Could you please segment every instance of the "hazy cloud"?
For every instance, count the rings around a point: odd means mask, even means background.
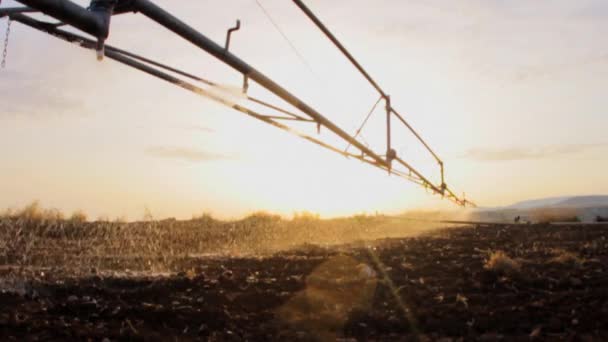
[[[608,147],[608,143],[604,144],[583,144],[563,145],[529,148],[517,147],[492,149],[478,148],[468,150],[463,157],[466,158],[479,161],[508,161],[523,160],[546,159],[585,152],[592,149]]]
[[[586,19],[605,20],[608,18],[608,2],[604,1],[597,0],[595,1],[587,1],[587,3],[582,4],[580,9],[577,10],[574,14],[582,17]]]
[[[586,66],[596,66],[608,63],[608,53],[596,53],[582,58],[574,59],[567,62],[556,64],[551,64],[549,63],[525,66],[521,66],[515,69],[513,73],[513,79],[517,81],[524,81],[535,78],[545,78],[557,74],[566,72],[577,71]]]
[[[228,156],[214,153],[195,148],[167,146],[153,146],[146,149],[145,152],[148,155],[161,158],[176,159],[186,161],[195,162],[208,161],[229,160],[234,158]]]
[[[211,133],[215,133],[215,129],[204,126],[196,125],[189,125],[184,127],[186,128],[186,129],[200,132]]]
[[[83,112],[86,108],[84,100],[69,94],[61,90],[61,83],[58,81],[41,81],[37,76],[25,73],[4,70],[2,73],[2,81],[0,84],[0,102],[3,106],[0,110],[0,116],[54,116],[63,114],[67,112]]]

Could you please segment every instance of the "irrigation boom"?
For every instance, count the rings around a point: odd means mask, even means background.
[[[194,93],[220,103],[273,126],[289,132],[346,157],[356,159],[418,184],[462,206],[476,206],[472,202],[455,194],[446,184],[444,176],[444,163],[407,121],[392,107],[391,98],[376,82],[311,10],[301,0],[292,0],[334,44],[379,93],[378,103],[384,100],[386,115],[386,150],[382,152],[374,151],[357,138],[366,121],[354,135],[349,134],[325,116],[265,75],[229,51],[230,35],[240,28],[240,21],[227,32],[225,47],[221,46],[165,10],[148,0],[91,0],[89,8],[84,8],[68,0],[17,0],[26,7],[10,8],[0,8],[0,18],[4,17],[45,33],[66,41],[97,52],[98,60],[106,57]],[[109,36],[111,16],[129,12],[140,13],[210,54],[231,67],[243,76],[243,91],[248,101],[262,106],[273,114],[263,114],[244,105],[235,103],[212,92],[207,88],[216,84],[199,76],[104,43]],[[406,127],[438,163],[441,179],[440,183],[436,184],[399,156],[391,146],[391,122],[394,117]],[[285,123],[291,121],[316,124],[318,132],[322,126],[349,145],[344,150],[317,137],[302,133]],[[249,80],[257,83],[300,112],[296,113],[247,95]],[[39,12],[58,20],[54,23],[38,20],[29,14]],[[64,26],[71,26],[90,36],[85,36],[60,29]]]

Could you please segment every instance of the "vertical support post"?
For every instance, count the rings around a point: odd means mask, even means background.
[[[247,94],[249,86],[248,77],[245,73],[243,76],[243,83],[242,90],[243,94]]]
[[[444,166],[443,161],[439,161],[440,168],[441,174],[441,195],[444,196],[447,188],[447,186],[445,182],[444,171]]]
[[[386,124],[387,132],[386,134],[387,142],[386,159],[388,167],[389,175],[391,168],[392,164],[392,160],[396,157],[394,152],[391,146],[391,103],[390,96],[386,94],[385,98],[386,114]]]

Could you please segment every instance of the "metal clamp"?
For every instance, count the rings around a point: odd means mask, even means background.
[[[105,41],[109,34],[111,17],[113,14],[114,8],[117,2],[116,0],[91,0],[88,10],[95,14],[101,24],[102,30],[103,30],[97,38],[96,51],[96,56],[98,61],[102,61],[105,54]]]
[[[246,94],[248,90],[249,86],[248,77],[247,75],[243,75],[243,83],[242,90],[243,94]]]

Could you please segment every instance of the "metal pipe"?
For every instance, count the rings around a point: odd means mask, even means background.
[[[368,154],[374,161],[350,153],[346,153],[328,144],[307,135],[300,133],[265,116],[255,112],[247,108],[226,100],[202,89],[142,63],[136,61],[121,53],[119,49],[112,48],[105,51],[105,54],[110,58],[127,65],[152,75],[200,95],[205,96],[224,104],[234,109],[286,131],[297,135],[309,141],[347,157],[352,157],[395,174],[408,179],[412,180],[414,179],[396,170],[390,171],[389,164],[380,158],[380,162],[372,155]],[[58,29],[51,25],[33,19],[27,16],[20,14],[12,14],[11,19],[70,42],[75,42],[85,48],[96,49],[96,42],[78,35]],[[443,193],[416,170],[400,158],[396,157],[395,159],[413,173],[419,181],[416,182],[426,187],[430,187],[435,193]],[[460,199],[448,188],[442,183],[441,189],[448,192],[448,198],[461,205],[465,206],[468,204],[475,206],[475,204],[465,199]],[[353,139],[345,139],[348,141]]]
[[[96,37],[105,39],[108,35],[109,30],[102,17],[85,9],[69,0],[17,0],[25,5],[38,10],[45,14],[75,27],[83,31]]]
[[[275,94],[336,134],[381,164],[386,165],[387,161],[358,141],[353,139],[347,133],[314,109],[292,94],[263,74],[245,62],[177,18],[148,0],[135,0],[133,5],[135,10],[139,12],[199,47],[243,74]]]
[[[12,7],[8,8],[0,8],[0,18],[4,17],[5,16],[13,14],[22,13],[38,12],[38,10],[28,7]]]
[[[439,194],[441,194],[442,193],[440,189],[438,188],[431,182],[415,169],[410,165],[399,157],[395,157],[395,161],[396,160],[401,164],[408,169],[413,173],[435,192]]]
[[[111,59],[139,70],[161,79],[197,94],[207,97],[210,97],[214,100],[266,123],[296,135],[304,139],[314,143],[320,146],[345,156],[349,156],[340,150],[328,144],[307,135],[301,133],[287,126],[273,120],[269,117],[258,113],[245,107],[241,106],[237,104],[233,104],[218,97],[215,97],[203,89],[192,84],[176,78],[170,75],[115,52],[111,51],[106,51],[106,56]]]
[[[291,128],[273,120],[268,116],[263,115],[240,105],[232,103],[212,94],[201,88],[137,61],[115,50],[120,49],[107,49],[104,52],[107,57],[121,63],[173,84],[196,94],[210,98],[215,101],[219,102],[245,114],[300,137],[313,143],[347,157],[358,157],[342,151],[328,144]],[[17,14],[11,17],[12,19],[30,27],[49,34],[68,42],[74,43],[78,43],[81,47],[89,49],[95,49],[95,42],[91,40],[73,33],[52,27],[24,15]]]
[[[313,120],[309,119],[304,119],[293,117],[287,117],[271,115],[265,115],[263,116],[270,119],[281,120],[293,121],[308,122],[314,122]]]
[[[56,28],[55,26],[48,23],[39,21],[32,18],[28,16],[21,14],[11,14],[10,16],[11,20],[16,21],[20,23],[40,31],[44,32],[62,39],[70,43],[77,42],[81,43],[80,45],[87,48],[92,48],[96,43],[96,41]]]
[[[116,52],[121,54],[146,63],[189,78],[206,84],[212,86],[216,86],[217,84],[201,77],[192,74],[158,62],[134,53],[106,44],[105,49],[111,51]],[[253,97],[249,96],[246,98],[251,101],[293,117],[293,119],[300,121],[314,122],[314,120],[307,119],[288,111]],[[25,23],[30,26],[34,25],[38,22],[28,17],[22,16],[18,17],[14,15],[10,17],[18,18],[20,22]],[[92,46],[97,43],[93,40],[79,36],[71,36],[70,38],[75,40],[78,39]]]
[[[349,52],[340,42],[319,19],[312,12],[301,0],[292,0],[317,26],[333,43],[349,60],[370,83],[383,97],[387,97],[387,95],[379,86],[374,80],[356,60]]]
[[[253,101],[251,102],[257,103],[266,107],[277,111],[290,116],[301,121],[307,121],[314,122],[316,121],[308,119],[301,117],[301,116],[271,104],[253,97],[249,96],[248,95],[248,100]]]

